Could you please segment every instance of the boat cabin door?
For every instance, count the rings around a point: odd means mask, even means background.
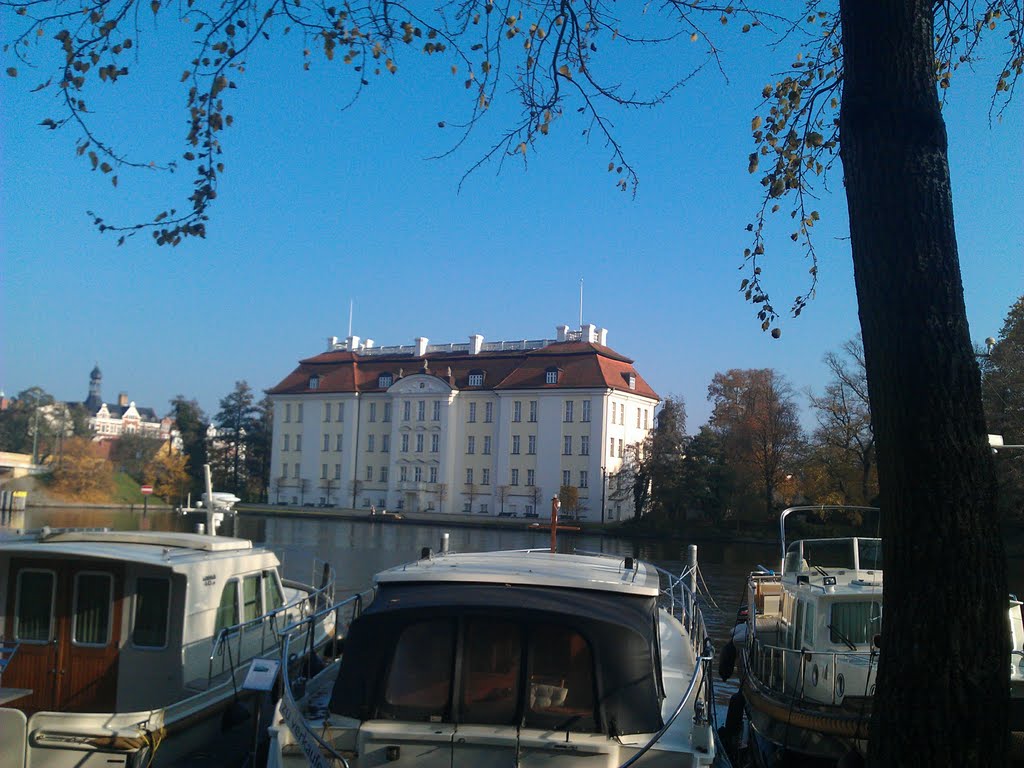
[[[33,692],[19,701],[19,707],[29,713],[43,710],[69,712],[114,711],[116,707],[118,654],[123,600],[123,572],[119,567],[88,560],[48,560],[27,558],[12,560],[6,608],[6,640],[18,642],[21,646],[4,675],[4,685],[29,689]]]

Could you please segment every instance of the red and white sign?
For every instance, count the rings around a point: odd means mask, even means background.
[[[150,485],[142,485],[140,488],[141,493],[144,495],[151,495],[153,492],[153,487]]]

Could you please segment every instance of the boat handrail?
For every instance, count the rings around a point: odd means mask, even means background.
[[[352,612],[349,624],[361,614],[365,598],[373,595],[375,590],[371,588],[350,596],[338,602],[318,610],[286,626],[277,632],[281,642],[282,705],[295,710],[297,706],[290,674],[291,644],[293,638],[302,638],[303,642],[312,635],[312,628],[325,617],[334,612],[335,637],[339,636],[343,626],[341,619],[343,610],[351,605]],[[348,760],[331,745],[306,724],[305,719],[300,719],[301,727],[318,745],[346,768],[350,768]]]
[[[866,684],[870,684],[872,673],[877,674],[877,665],[880,652],[875,648],[864,650],[845,650],[841,651],[796,649],[766,644],[754,637],[748,654],[749,668],[755,671],[757,678],[765,687],[774,692],[798,701],[808,700],[802,682],[805,676],[807,665],[816,661],[820,664],[822,659],[836,671],[838,661],[848,659],[868,659]],[[840,703],[836,688],[836,674],[832,673],[831,702],[813,701],[817,703],[828,703],[834,706]],[[799,668],[794,675],[790,675],[788,659],[799,657]],[[792,690],[787,690],[787,682],[793,682]],[[845,695],[865,695],[850,691]]]
[[[781,549],[782,559],[785,560],[787,549],[785,531],[785,520],[790,514],[795,512],[844,510],[865,511],[870,511],[879,512],[879,507],[848,505],[801,505],[789,507],[783,510],[779,519]]]
[[[258,628],[260,632],[259,646],[253,653],[262,653],[278,645],[278,625],[297,609],[300,616],[304,618],[318,611],[318,606],[333,602],[334,593],[335,571],[331,565],[325,563],[324,582],[319,588],[291,580],[282,579],[283,585],[306,592],[291,599],[283,605],[265,612],[259,616],[221,629],[214,638],[209,658],[207,685],[211,683],[214,677],[214,665],[216,657],[223,657],[227,651],[229,664],[234,674],[234,666],[242,661],[242,642],[250,630]],[[232,655],[230,641],[235,640],[235,655]],[[220,672],[224,671],[223,663]]]

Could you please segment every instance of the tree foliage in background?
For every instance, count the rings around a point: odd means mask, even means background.
[[[255,403],[254,393],[246,381],[236,381],[234,390],[219,401],[220,409],[213,419],[218,433],[209,447],[211,468],[215,476],[217,487],[226,489],[240,496],[246,495],[248,478],[246,473],[248,436],[257,430],[259,410]]]
[[[144,471],[143,482],[152,485],[154,495],[171,504],[183,505],[185,501],[183,493],[188,484],[187,459],[183,454],[174,450],[171,441],[166,441],[157,453],[147,464]]]
[[[732,516],[736,481],[735,472],[723,449],[721,436],[704,424],[696,435],[686,437],[682,446],[684,455],[678,469],[678,491],[686,506],[716,524]]]
[[[983,393],[988,433],[1001,435],[1005,445],[1024,445],[1024,295],[1010,308],[996,342],[983,358]],[[1024,517],[1024,450],[1011,449],[997,452],[995,460],[999,485],[999,500],[1001,512],[1005,516],[1019,519]]]
[[[184,396],[179,394],[171,402],[171,414],[181,437],[183,454],[186,458],[186,469],[189,484],[185,492],[197,500],[205,490],[204,466],[208,461],[206,439],[208,423],[205,413],[196,400],[187,400]]]
[[[724,373],[716,373],[708,388],[708,399],[714,403],[709,425],[719,438],[722,452],[736,471],[737,482],[753,493],[755,488],[761,500],[761,519],[772,519],[776,510],[776,491],[785,476],[795,470],[801,442],[801,432],[793,389],[786,378],[772,369],[731,369]]]
[[[270,473],[272,446],[273,416],[273,405],[270,399],[266,396],[257,403],[245,436],[245,459],[246,499],[255,502],[267,502],[268,489],[270,485]],[[337,484],[327,486],[328,497],[337,488]]]
[[[568,485],[562,485],[559,489],[558,496],[560,504],[559,514],[566,517],[575,518],[579,511],[580,499],[578,490],[576,486]]]
[[[830,503],[870,505],[877,495],[877,475],[875,471],[875,439],[872,425],[862,341],[859,336],[844,343],[840,352],[828,352],[824,359],[832,375],[821,396],[810,392],[809,397],[818,426],[811,437],[816,463],[824,468],[834,490],[838,492],[838,500]]]
[[[668,397],[656,413],[654,428],[648,436],[638,453],[639,467],[634,481],[650,488],[646,514],[654,525],[661,527],[678,528],[686,517],[687,503],[681,488],[682,464],[685,455],[686,433],[686,413],[685,402],[682,397]]]
[[[116,470],[123,472],[140,484],[144,482],[146,469],[166,443],[159,438],[145,436],[137,433],[125,433],[112,441],[109,457]]]
[[[81,502],[100,502],[109,500],[114,486],[114,478],[113,465],[99,454],[97,445],[87,438],[81,437],[72,437],[65,441],[63,452],[63,460],[60,465],[54,469],[51,488],[54,493]]]
[[[34,386],[22,391],[10,401],[9,407],[0,413],[0,450],[16,453],[33,454],[34,437],[37,453],[42,460],[49,450],[45,447],[51,443],[46,438],[47,429],[45,420],[39,412],[54,403],[53,397],[40,387]],[[43,453],[38,449],[41,442],[43,446]],[[39,421],[43,421],[42,428]]]

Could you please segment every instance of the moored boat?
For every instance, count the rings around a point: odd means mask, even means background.
[[[745,597],[731,642],[724,647],[719,669],[723,679],[730,677],[736,663],[741,683],[722,734],[725,745],[733,751],[741,737],[740,713],[745,713],[749,724],[748,753],[757,766],[775,766],[793,759],[818,765],[862,765],[869,736],[880,651],[883,599],[882,539],[876,536],[845,536],[797,539],[787,544],[786,519],[793,512],[878,514],[877,508],[841,506],[788,507],[780,516],[782,560],[778,571],[760,567],[748,577]],[[1007,611],[1013,651],[1010,659],[1011,707],[1024,715],[1024,627],[1020,602],[1010,595]],[[1019,756],[1024,739],[1019,722],[1014,728],[1015,751]]]
[[[269,767],[342,765],[352,768],[384,764],[416,766],[542,765],[585,766],[706,766],[724,764],[713,730],[712,649],[697,602],[684,580],[630,557],[529,550],[463,554],[425,552],[420,560],[378,573],[372,589],[332,606],[338,626],[348,626],[341,658],[295,690],[287,684],[270,730]],[[305,622],[298,622],[290,631],[302,631]]]
[[[247,675],[258,660],[270,658],[276,666],[278,630],[333,600],[333,573],[327,568],[320,588],[281,579],[275,554],[242,539],[173,532],[89,530],[43,530],[0,539],[0,633],[3,661],[0,683],[0,768],[169,765],[211,742],[236,717],[249,715],[249,701],[258,695],[243,689]],[[308,625],[314,642],[321,642],[332,629],[332,616]]]

